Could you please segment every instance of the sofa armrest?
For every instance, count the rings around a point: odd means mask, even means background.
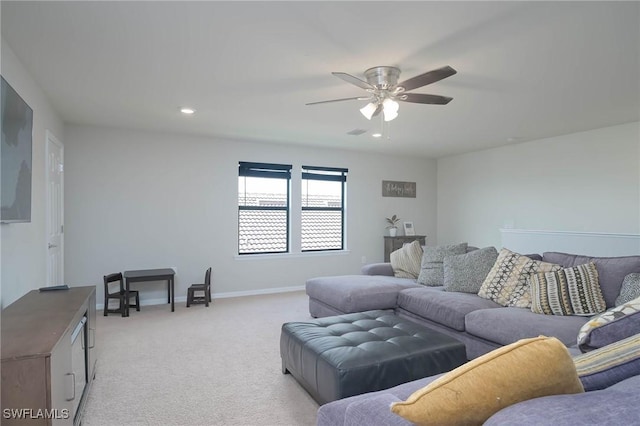
[[[375,275],[394,276],[393,267],[392,269],[391,263],[375,263],[364,265],[361,270],[362,275]]]

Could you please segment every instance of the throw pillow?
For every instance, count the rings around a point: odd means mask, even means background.
[[[390,409],[407,420],[419,424],[450,425],[457,424],[481,424],[498,411],[510,405],[533,398],[559,394],[573,394],[583,392],[583,387],[577,375],[573,361],[567,349],[558,339],[541,336],[536,338],[525,339],[497,349],[465,364],[440,377],[421,389],[415,392],[405,401],[392,404]]]
[[[437,247],[427,246],[425,247],[421,261],[420,272],[417,281],[420,284],[428,286],[442,286],[444,279],[443,262],[445,257],[453,255],[465,254],[467,250],[467,242],[454,245],[436,246]]]
[[[405,278],[416,279],[420,271],[420,267],[423,251],[419,241],[416,240],[409,244],[404,245],[403,247],[395,251],[390,254],[390,261],[394,272],[394,276],[400,278]]]
[[[495,263],[482,284],[478,292],[479,296],[493,301],[504,306],[512,306],[516,307],[529,308],[531,303],[529,291],[529,285],[527,280],[530,275],[539,272],[544,272],[561,269],[559,265],[544,262],[532,259],[504,248],[500,252]]]
[[[600,314],[593,317],[581,327],[577,337],[577,344],[583,353],[593,349],[602,347],[640,332],[640,296],[638,298],[616,307],[610,309]]]
[[[620,293],[615,302],[615,305],[618,306],[640,297],[640,273],[631,273],[626,275],[623,281]]]
[[[551,315],[571,315],[590,316],[606,310],[606,304],[600,288],[596,266],[593,262],[559,270],[554,272],[539,273],[532,276],[530,280],[531,288],[532,305],[531,310],[535,313]]]
[[[498,253],[495,247],[488,247],[463,254],[445,257],[443,262],[444,278],[444,290],[448,291],[472,293],[477,294],[484,280],[495,263],[498,256]]]
[[[629,377],[640,375],[640,333],[633,336],[629,337],[588,353],[574,357],[574,363],[579,377],[586,391],[604,389]]]
[[[640,273],[640,255],[630,256],[606,257],[590,257],[586,256],[554,252],[544,252],[543,257],[544,261],[560,264],[564,267],[572,267],[590,262],[593,262],[597,268],[602,291],[608,308],[615,306],[616,299],[620,294],[622,283],[625,277],[631,273]]]

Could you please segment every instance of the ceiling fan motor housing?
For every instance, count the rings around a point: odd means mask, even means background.
[[[374,86],[378,89],[384,90],[393,89],[397,85],[400,72],[399,68],[388,66],[380,66],[376,67],[370,68],[363,72],[368,83]]]

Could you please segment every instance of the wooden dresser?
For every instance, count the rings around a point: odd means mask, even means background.
[[[424,247],[426,239],[426,236],[417,235],[415,236],[394,236],[396,237],[386,236],[384,238],[384,262],[390,262],[390,253],[401,248],[406,243],[410,243],[416,240],[418,240]]]
[[[80,423],[85,402],[95,374],[96,357],[95,342],[96,302],[95,287],[73,287],[67,290],[41,292],[37,290],[31,291],[3,310],[1,314],[1,343],[2,425],[24,424],[35,425],[76,425]]]

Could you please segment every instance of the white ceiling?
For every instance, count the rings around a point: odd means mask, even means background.
[[[640,2],[183,2],[17,2],[1,1],[2,36],[47,95],[65,122],[209,136],[214,138],[276,142],[437,157],[513,143],[569,133],[640,120]],[[307,102],[356,96],[366,92],[331,75],[336,70],[362,78],[365,69],[380,65],[398,66],[402,71],[400,81],[448,64],[458,71],[456,75],[414,91],[454,97],[447,106],[401,103],[399,117],[390,124],[389,139],[373,139],[370,134],[380,127],[380,120],[367,121],[358,111],[367,102],[355,101],[306,106]],[[192,117],[181,116],[177,106],[192,105],[198,112]],[[360,128],[368,132],[354,137],[345,133]]]

